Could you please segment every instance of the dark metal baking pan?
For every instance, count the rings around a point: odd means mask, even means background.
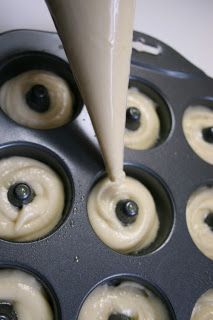
[[[86,206],[88,193],[94,183],[105,171],[95,135],[85,108],[68,124],[60,128],[48,130],[37,130],[25,128],[12,121],[1,111],[0,116],[0,157],[16,154],[36,157],[42,160],[42,149],[46,148],[50,152],[43,160],[53,166],[54,161],[59,161],[60,165],[56,165],[56,170],[62,166],[67,175],[71,180],[68,197],[73,200],[66,215],[59,227],[49,235],[40,240],[26,243],[16,243],[0,240],[0,266],[10,265],[24,268],[39,275],[45,283],[49,283],[57,298],[60,308],[62,320],[76,319],[81,303],[90,290],[100,282],[117,275],[138,278],[161,293],[170,304],[171,318],[179,320],[189,320],[196,300],[213,285],[213,273],[212,262],[199,251],[192,241],[187,229],[185,215],[186,204],[190,195],[198,186],[211,183],[213,174],[212,166],[201,160],[188,145],[182,131],[182,114],[189,104],[198,102],[213,105],[213,80],[186,60],[171,48],[159,41],[141,33],[134,32],[134,40],[155,49],[155,54],[133,50],[131,69],[131,80],[155,100],[161,101],[158,112],[163,126],[160,142],[150,150],[140,151],[125,149],[125,160],[127,172],[144,182],[150,188],[155,199],[159,185],[168,197],[170,214],[166,216],[165,200],[161,215],[161,228],[167,228],[166,235],[159,245],[138,255],[123,255],[113,251],[99,240],[89,223]],[[67,61],[61,42],[57,34],[38,31],[20,30],[0,34],[0,82],[2,77],[1,70],[10,57],[31,52],[49,54],[61,59]]]

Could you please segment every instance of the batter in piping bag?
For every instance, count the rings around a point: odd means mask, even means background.
[[[153,199],[149,191],[139,182],[132,178],[126,177],[123,168],[124,135],[128,86],[132,45],[132,36],[135,1],[131,0],[62,0],[46,0],[62,41],[74,75],[92,121],[101,149],[108,177],[99,182],[91,192],[88,202],[88,209],[89,217],[92,227],[100,238],[113,248],[117,249],[117,243],[114,247],[107,241],[103,230],[100,226],[111,224],[111,216],[116,222],[110,230],[115,235],[119,233],[128,234],[128,239],[132,238],[136,228],[143,236],[130,247],[120,249],[125,252],[136,251],[148,246],[155,239],[159,223]],[[147,196],[150,200],[152,210],[150,218],[152,232],[147,232],[145,213],[146,209],[142,208],[141,202],[146,203]],[[127,219],[131,220],[131,223],[123,223],[116,214],[114,205],[115,199],[124,203],[119,209]],[[102,222],[97,226],[97,216]],[[142,222],[139,231],[136,227]],[[134,216],[133,221],[130,216]]]

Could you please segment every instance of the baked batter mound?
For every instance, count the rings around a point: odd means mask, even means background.
[[[213,188],[203,187],[193,193],[189,199],[186,209],[186,217],[188,229],[191,236],[194,242],[201,252],[209,258],[213,260],[213,231],[208,225],[205,221],[209,213],[213,213]]]
[[[95,232],[104,243],[113,249],[122,253],[128,253],[137,252],[151,244],[155,240],[159,226],[159,222],[154,201],[151,194],[144,185],[135,179],[126,176],[121,182],[113,182],[107,178],[103,179],[94,186],[89,196],[88,203],[88,213],[90,222]],[[118,202],[124,199],[129,199],[137,203],[138,209],[138,215],[136,221],[130,225],[124,226],[116,216],[115,209]]]
[[[213,289],[210,289],[200,297],[196,303],[192,313],[191,320],[212,320],[213,318]]]
[[[19,241],[33,240],[43,236],[50,232],[57,224],[61,218],[64,206],[64,190],[62,182],[56,173],[49,167],[43,163],[29,158],[21,157],[11,157],[1,160],[0,161],[0,238]],[[28,184],[34,191],[35,195],[32,201],[21,208],[19,208],[10,203],[8,199],[8,191],[11,186],[21,182]]]
[[[55,128],[63,125],[71,119],[73,112],[73,107],[74,97],[67,84],[62,78],[53,73],[42,70],[35,70],[33,71],[29,71],[21,74],[4,83],[0,90],[0,105],[3,111],[14,121],[24,126],[37,129],[46,129]],[[26,99],[26,95],[33,86],[38,84],[44,86],[48,91],[50,101],[50,105],[48,110],[42,113],[35,111],[28,106]]]
[[[39,319],[52,320],[54,317],[51,309],[46,298],[44,290],[37,280],[32,276],[24,272],[16,270],[0,270],[0,300],[2,301],[11,303],[16,314],[18,319],[25,320],[37,320]]]
[[[78,316],[78,320],[85,320],[89,319],[100,320],[108,320],[110,315],[115,314],[121,314],[127,316],[133,320],[168,320],[169,316],[165,306],[152,292],[138,284],[130,281],[126,281],[117,286],[110,286],[106,284],[98,287],[92,291],[92,293],[88,296],[83,305]]]
[[[185,137],[188,143],[195,153],[201,158],[208,163],[213,164],[213,144],[205,141],[202,134],[202,130],[209,127],[213,127],[213,111],[206,107],[200,106],[196,106],[194,107],[188,107],[184,113],[182,124]]]
[[[135,88],[130,88],[128,92],[127,101],[127,107],[135,107],[139,110],[141,114],[140,125],[138,129],[134,131],[126,129],[124,137],[124,143],[126,147],[133,149],[144,150],[153,147],[156,143],[159,137],[160,133],[160,121],[156,111],[156,105],[154,101],[144,94],[139,91]]]

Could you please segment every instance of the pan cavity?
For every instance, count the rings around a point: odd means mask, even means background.
[[[170,193],[160,178],[146,168],[134,165],[129,165],[125,166],[126,177],[120,183],[112,182],[107,178],[102,176],[94,185],[91,190],[88,199],[87,207],[89,220],[93,229],[98,237],[108,246],[112,249],[120,253],[126,254],[143,255],[150,253],[158,249],[168,238],[172,230],[174,219],[174,208]]]
[[[203,294],[201,296],[197,301],[193,309],[192,314],[190,320],[199,320],[212,319],[213,311],[213,289],[211,288]]]
[[[185,111],[183,116],[182,125],[184,134],[187,141],[192,150],[203,160],[212,165],[213,163],[213,104],[206,101],[202,101],[199,105],[193,105],[188,107]]]
[[[175,318],[171,305],[161,292],[147,282],[140,278],[132,276],[124,276],[115,276],[104,280],[91,290],[83,302],[77,319],[79,320],[94,319],[98,319],[101,314],[101,319],[106,320],[137,320],[142,319],[165,320],[174,320]]]
[[[165,99],[151,86],[146,84],[141,80],[137,78],[131,78],[129,82],[129,87],[127,99],[126,116],[126,125],[124,139],[124,143],[127,148],[139,150],[144,150],[152,148],[159,145],[164,142],[167,138],[171,130],[172,124],[172,119],[170,111],[167,103]]]
[[[187,203],[186,210],[186,218],[188,230],[193,241],[199,250],[206,256],[213,261],[213,186],[208,184],[208,186],[203,186],[194,191],[190,197]]]
[[[56,320],[60,320],[60,312],[58,304],[55,295],[48,285],[35,275],[33,273],[13,267],[7,268],[0,268],[0,320],[25,320],[29,319],[36,320],[34,319]]]
[[[64,220],[68,213],[74,194],[74,190],[72,181],[63,162],[54,154],[47,149],[33,144],[17,144],[13,144],[0,149],[0,238],[7,240],[21,242],[37,240],[46,236],[55,231]]]
[[[60,58],[46,53],[34,52],[26,52],[9,58],[0,64],[1,79],[0,80],[0,104],[1,108],[8,117],[20,125],[36,129],[48,129],[60,127],[71,121],[77,116],[81,109],[83,104],[78,90],[68,64]]]

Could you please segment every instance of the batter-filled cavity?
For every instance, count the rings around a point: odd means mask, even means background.
[[[36,320],[38,319],[53,320],[54,318],[52,310],[48,302],[45,291],[39,282],[32,276],[24,272],[16,270],[0,270],[0,319],[21,320]]]
[[[135,253],[147,247],[155,240],[159,226],[159,221],[153,197],[146,187],[139,181],[130,177],[126,177],[119,182],[113,182],[106,178],[99,181],[94,187],[89,195],[88,204],[88,213],[90,222],[95,232],[104,243],[116,251],[123,253]]]
[[[209,320],[213,319],[213,289],[210,289],[202,295],[198,300],[195,305],[191,316],[191,320]]]
[[[209,258],[213,260],[213,187],[202,187],[193,193],[189,199],[186,210],[186,217],[188,229],[191,236],[194,242],[201,252]]]
[[[19,241],[34,240],[44,236],[50,232],[58,223],[62,216],[64,205],[64,188],[61,180],[57,174],[49,167],[45,164],[33,159],[22,157],[11,157],[0,160],[0,238]]]
[[[129,148],[142,150],[151,148],[155,145],[159,137],[160,133],[160,121],[158,115],[156,111],[156,103],[147,96],[135,88],[130,88],[128,92],[127,100],[126,121],[126,127],[124,139],[125,146]]]
[[[28,71],[21,74],[4,83],[0,90],[0,105],[2,109],[11,119],[20,124],[31,128],[40,129],[47,129],[59,127],[70,121],[73,113],[74,96],[65,80],[55,74],[54,73],[42,70],[35,70],[31,71]]]
[[[85,301],[80,311],[78,318],[78,320],[94,319],[95,320],[137,320],[141,319],[164,320],[168,320],[169,316],[166,308],[159,298],[150,291],[137,283],[129,281],[125,281],[117,286],[113,286],[105,284],[94,289]]]
[[[209,108],[202,106],[195,106],[193,107],[188,107],[184,114],[182,124],[184,133],[187,141],[190,146],[197,155],[205,161],[213,165],[213,110]]]

